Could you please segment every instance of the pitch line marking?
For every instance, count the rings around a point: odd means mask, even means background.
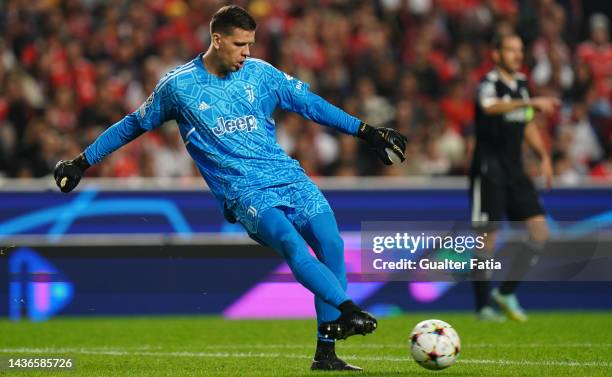
[[[539,348],[548,347],[571,348],[600,347],[598,348],[612,348],[612,344],[608,343],[559,343],[555,344],[537,343],[519,343],[515,344],[507,343],[476,343],[467,345],[470,348],[494,348],[498,347],[509,348]],[[224,345],[214,345],[204,346],[207,348],[212,348],[216,349],[220,348],[233,349],[257,348],[264,349],[300,349],[304,348],[309,349],[313,348],[314,344],[248,344],[240,345],[232,344]],[[405,345],[401,343],[395,344],[340,344],[341,348],[363,349],[394,348],[405,348],[408,342],[408,338]]]
[[[37,353],[41,354],[48,353],[56,354],[61,353],[73,353],[95,355],[122,356],[146,356],[169,357],[224,358],[280,358],[301,359],[310,360],[312,356],[297,354],[275,353],[231,352],[217,352],[213,353],[180,351],[172,352],[128,351],[121,349],[99,349],[77,348],[0,348],[0,353]],[[612,362],[600,361],[587,362],[544,360],[539,361],[523,360],[485,359],[459,359],[457,363],[466,364],[516,365],[519,366],[548,366],[571,367],[612,367]],[[346,360],[385,361],[413,362],[413,359],[406,357],[373,357],[353,355],[343,356]]]

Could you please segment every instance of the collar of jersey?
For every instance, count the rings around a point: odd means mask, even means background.
[[[204,52],[199,53],[194,60],[194,64],[197,68],[198,73],[197,78],[199,81],[206,82],[225,82],[232,78],[234,72],[230,72],[226,77],[222,78],[210,73],[205,67],[202,59]]]
[[[496,71],[500,81],[510,89],[514,91],[517,90],[518,86],[518,82],[520,77],[517,73],[512,74],[512,82],[507,81],[500,73],[498,68],[495,68]]]

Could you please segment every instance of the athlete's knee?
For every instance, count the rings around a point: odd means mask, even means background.
[[[481,237],[483,237],[483,246],[481,250],[484,253],[486,253],[490,255],[494,252],[497,240],[498,235],[498,231],[496,230],[490,230],[492,231],[486,232],[481,234]]]
[[[541,245],[545,244],[548,240],[550,236],[548,226],[544,225],[536,232],[531,232],[530,236],[530,240],[535,243]]]
[[[288,233],[290,234],[284,234],[279,237],[279,241],[281,252],[289,263],[293,261],[298,262],[309,256],[307,248],[304,242],[295,235]]]
[[[322,253],[321,258],[324,263],[325,264],[330,266],[343,265],[344,259],[344,241],[338,233],[337,235],[329,236],[322,240],[321,240],[321,249]]]
[[[542,245],[546,243],[550,236],[548,225],[546,221],[543,217],[538,216],[538,217],[528,220],[527,225],[530,241],[536,244]]]
[[[322,247],[326,256],[329,255],[335,258],[343,258],[344,250],[344,242],[342,238],[338,233],[336,235],[328,237],[322,242]]]

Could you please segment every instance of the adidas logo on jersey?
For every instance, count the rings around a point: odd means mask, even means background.
[[[202,111],[206,110],[210,108],[210,104],[209,106],[206,102],[202,101],[202,103],[201,101],[198,108],[201,112]]]
[[[216,126],[212,129],[216,136],[221,136],[227,133],[233,133],[237,131],[242,131],[251,132],[257,128],[257,121],[254,115],[249,115],[247,116],[226,120],[222,117],[218,118],[217,117]]]

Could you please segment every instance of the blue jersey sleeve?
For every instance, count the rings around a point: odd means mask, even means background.
[[[145,132],[154,129],[174,117],[174,107],[172,103],[171,87],[166,80],[162,79],[153,92],[143,104],[134,112],[126,116],[121,120],[110,127],[97,138],[85,151],[85,156],[88,162],[92,165],[99,162],[106,156],[133,140]]]
[[[84,153],[86,158],[90,165],[98,163],[107,155],[113,152],[122,146],[128,143],[146,131],[140,125],[134,112],[128,115],[121,120],[110,127],[105,131],[90,145],[86,149]]]
[[[356,135],[361,121],[357,118],[350,115],[341,109],[331,104],[319,96],[309,91],[308,91],[303,101],[299,101],[297,107],[293,111],[297,112],[308,119],[327,126],[335,128],[347,134]]]
[[[269,65],[269,69],[273,71],[273,76],[276,80],[275,88],[278,97],[279,105],[282,109],[295,112],[312,121],[337,129],[342,132],[355,136],[361,121],[357,118],[348,114],[341,109],[331,104],[319,96],[313,93],[309,89],[309,85]]]

